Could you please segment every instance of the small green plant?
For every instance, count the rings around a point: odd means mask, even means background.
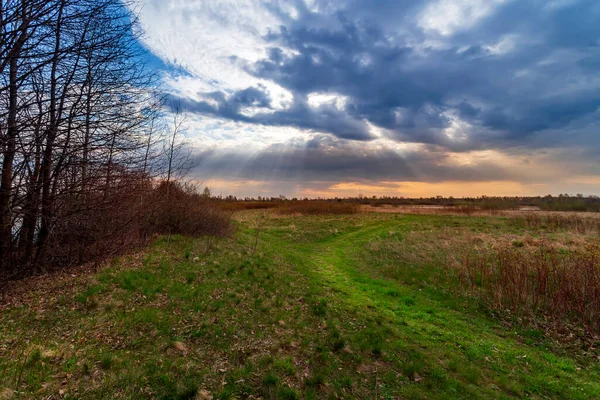
[[[40,361],[42,357],[40,349],[36,348],[30,353],[30,354],[27,360],[26,365],[26,366],[30,367],[34,365],[39,361]]]
[[[380,345],[378,344],[374,346],[373,346],[371,350],[374,357],[378,358],[381,357],[382,353],[382,349]]]
[[[320,374],[315,374],[306,380],[306,385],[310,387],[318,387],[322,385],[324,385],[325,381],[324,377]]]
[[[293,375],[295,373],[296,369],[291,358],[287,357],[286,358],[274,360],[273,364],[276,369],[282,373],[289,376]]]
[[[448,370],[455,373],[456,372],[459,370],[461,364],[459,360],[457,359],[453,359],[448,362]]]
[[[272,386],[276,386],[278,382],[278,380],[277,376],[271,373],[268,373],[263,379],[263,384],[270,387]]]
[[[299,398],[297,393],[294,389],[287,387],[283,387],[278,390],[277,394],[277,398],[283,400],[296,400]]]
[[[90,309],[97,307],[98,303],[95,298],[95,296],[102,292],[102,285],[92,285],[84,291],[80,293],[75,296],[75,300]]]
[[[314,315],[319,317],[323,317],[326,315],[327,305],[327,304],[326,300],[320,300],[319,302],[313,305],[312,310],[312,311]]]
[[[404,363],[403,362],[402,369],[403,375],[407,377],[411,380],[416,380],[418,377],[422,372],[424,368],[424,364],[422,362],[418,361],[409,361]]]
[[[186,280],[188,284],[192,284],[197,278],[197,277],[196,273],[192,272],[188,272],[187,274],[186,272]]]
[[[334,381],[334,384],[339,387],[342,388],[351,388],[353,383],[353,379],[349,376],[342,376]]]
[[[481,378],[481,372],[479,368],[471,366],[467,366],[460,372],[461,374],[465,379],[467,381],[472,384],[477,384]]]
[[[339,331],[339,330],[334,328],[331,333],[330,337],[331,347],[333,351],[338,352],[342,350],[345,347],[346,343],[345,339],[344,339]]]
[[[104,354],[101,358],[100,363],[100,367],[104,370],[108,370],[112,368],[114,363],[114,359],[113,359],[112,355],[108,354]]]

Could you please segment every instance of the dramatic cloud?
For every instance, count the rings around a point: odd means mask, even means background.
[[[147,34],[145,45],[172,68],[164,70],[164,83],[187,111],[216,124],[234,124],[242,147],[231,143],[217,151],[203,149],[201,156],[216,163],[228,161],[228,154],[245,163],[246,179],[271,179],[273,175],[314,180],[317,175],[331,181],[349,181],[353,179],[428,181],[540,181],[535,168],[508,168],[508,164],[520,165],[521,154],[530,154],[529,162],[541,162],[545,154],[561,154],[553,163],[543,159],[546,171],[569,154],[584,154],[584,158],[568,162],[575,176],[598,174],[598,155],[589,149],[600,150],[598,128],[600,117],[600,2],[589,0],[436,0],[431,1],[303,0],[214,0],[198,2],[167,0],[147,0],[140,17]],[[249,144],[246,136],[285,129],[295,132],[289,137]],[[449,165],[461,155],[488,154],[469,166]],[[402,147],[414,146],[413,154],[403,153]],[[497,165],[499,154],[505,157],[503,166]],[[212,136],[222,135],[216,127]]]

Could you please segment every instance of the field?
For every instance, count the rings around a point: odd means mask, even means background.
[[[231,238],[190,238],[163,235],[144,251],[118,258],[100,267],[90,266],[13,284],[0,306],[0,398],[242,399],[351,398],[395,399],[550,398],[586,399],[600,398],[600,323],[599,219],[576,216],[486,215],[421,215],[392,212],[304,213],[250,210],[235,212],[236,232]]]

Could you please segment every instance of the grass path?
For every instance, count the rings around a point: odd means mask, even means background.
[[[412,398],[429,398],[439,395],[442,399],[450,393],[458,397],[470,398],[477,397],[488,398],[497,397],[528,396],[582,398],[600,397],[600,389],[596,383],[572,375],[581,369],[568,357],[558,357],[542,348],[533,348],[520,342],[517,337],[476,308],[466,304],[458,304],[454,299],[440,294],[438,290],[395,282],[377,276],[376,269],[365,257],[364,250],[372,240],[387,236],[390,231],[408,229],[396,220],[375,220],[341,234],[328,237],[316,243],[303,244],[291,247],[296,253],[293,261],[304,260],[304,272],[312,276],[314,282],[335,293],[337,300],[355,311],[365,309],[385,321],[392,340],[387,340],[387,360],[399,367],[400,373],[414,381],[429,378],[428,390],[423,390],[423,386],[405,385],[399,391]],[[591,374],[598,376],[597,364]],[[397,387],[387,394],[393,397]]]

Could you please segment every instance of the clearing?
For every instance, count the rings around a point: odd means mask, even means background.
[[[506,217],[476,217],[382,213],[329,216],[279,216],[264,210],[236,213],[237,233],[230,239],[162,237],[144,252],[116,259],[96,271],[81,269],[18,283],[8,292],[0,309],[0,398],[123,398],[202,399],[255,398],[273,399],[318,398],[442,399],[503,398],[557,398],[584,399],[600,397],[600,361],[596,348],[599,343],[579,331],[563,337],[552,335],[528,323],[498,317],[480,301],[456,289],[456,282],[439,261],[454,247],[476,243],[494,246],[504,242],[526,248],[542,241],[566,252],[598,242],[598,232],[571,232],[560,229],[530,229]]]

